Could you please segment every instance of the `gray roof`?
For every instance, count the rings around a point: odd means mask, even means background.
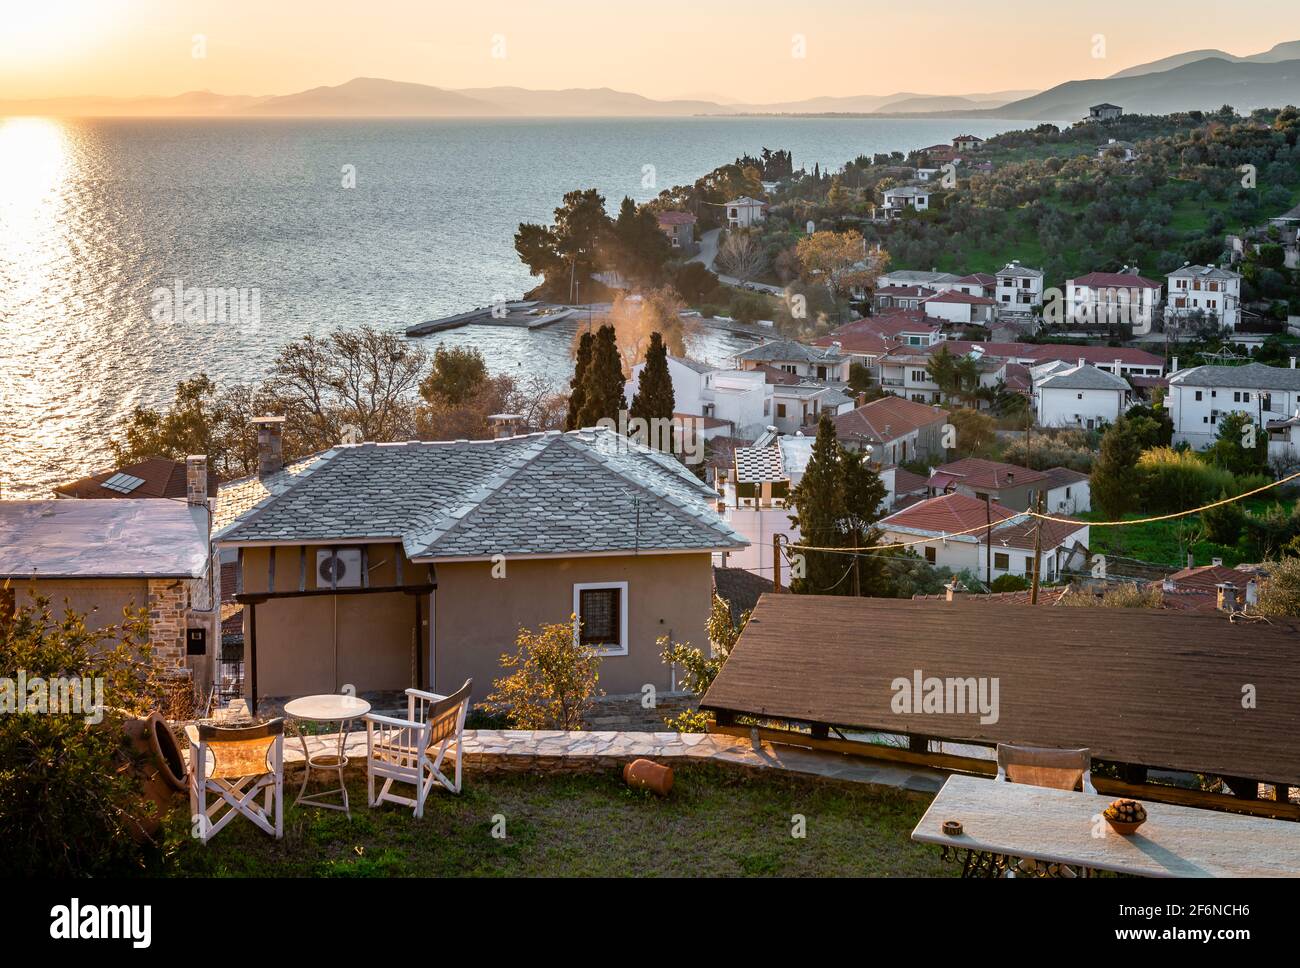
[[[191,506],[180,500],[156,498],[148,499],[62,499],[0,502],[0,578],[30,576],[50,578],[199,578],[206,572],[208,560],[208,509],[203,506]]]
[[[1258,363],[1251,363],[1241,366],[1206,365],[1179,371],[1169,377],[1169,383],[1196,387],[1218,387],[1300,391],[1300,369],[1273,367]]]
[[[1038,278],[1043,276],[1044,272],[1042,270],[1012,263],[1006,265],[994,274],[998,276],[1005,276]]]
[[[885,197],[891,196],[914,197],[927,197],[937,193],[934,189],[918,186],[909,185],[886,189],[882,194]]]
[[[833,350],[804,344],[791,339],[780,339],[758,345],[737,355],[737,359],[754,362],[783,361],[791,361],[815,363],[833,363],[842,362],[844,357]]]
[[[703,374],[711,372],[716,368],[705,363],[685,357],[670,356],[669,359],[698,373]]]
[[[1196,276],[1207,279],[1222,280],[1240,279],[1241,277],[1238,273],[1217,267],[1197,265],[1186,265],[1167,274],[1168,278],[1187,276]]]
[[[1124,379],[1090,364],[1075,366],[1049,376],[1038,385],[1042,388],[1065,389],[1128,390],[1129,384]]]
[[[878,283],[882,280],[888,280],[888,284],[901,286],[916,285],[931,285],[937,283],[955,283],[962,278],[952,273],[933,271],[909,270],[893,270],[880,276]]]
[[[674,459],[603,428],[561,433],[554,431],[495,440],[420,442],[342,446],[325,453],[290,483],[223,527],[215,537],[225,544],[401,541],[409,558],[419,561],[489,558],[494,555],[575,555],[628,551],[678,551],[741,547],[748,543],[711,509],[716,494]]]
[[[1091,482],[1089,475],[1080,472],[1069,468],[1061,467],[1055,467],[1043,471],[1047,478],[1047,482],[1043,485],[1045,490],[1050,490],[1075,484]]]

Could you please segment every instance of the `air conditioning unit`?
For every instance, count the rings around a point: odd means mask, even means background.
[[[326,550],[318,550],[316,561],[317,588],[359,588],[362,584],[362,556],[360,548],[344,548],[333,552]]]

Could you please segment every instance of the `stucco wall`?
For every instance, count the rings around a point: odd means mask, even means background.
[[[472,676],[476,701],[488,694],[493,679],[503,675],[497,659],[504,651],[513,653],[517,629],[568,621],[573,607],[574,583],[628,581],[628,655],[603,658],[599,686],[609,695],[639,692],[647,682],[662,690],[670,687],[670,669],[661,662],[656,640],[662,634],[707,650],[706,624],[712,596],[711,558],[707,553],[694,554],[602,557],[548,560],[507,560],[505,578],[493,579],[491,563],[439,564],[434,609],[435,688],[440,691],[453,689]]]
[[[147,581],[143,579],[41,579],[33,585],[31,581],[13,580],[16,601],[20,605],[30,605],[33,595],[49,596],[55,617],[62,617],[66,607],[86,617],[86,626],[94,631],[122,623],[123,608],[129,606],[133,609],[147,608],[149,604]]]

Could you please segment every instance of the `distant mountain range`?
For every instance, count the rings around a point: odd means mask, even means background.
[[[820,114],[995,118],[1022,120],[1061,120],[1084,116],[1089,105],[1108,100],[1131,113],[1164,113],[1194,109],[1213,110],[1226,103],[1243,112],[1256,107],[1300,103],[1300,41],[1292,41],[1243,58],[1218,50],[1192,51],[1126,69],[1106,78],[1065,82],[1046,91],[1017,90],[957,95],[934,95],[900,92],[890,95],[828,96],[785,102],[746,104],[702,98],[656,99],[608,88],[535,90],[518,87],[491,87],[451,90],[423,84],[360,77],[336,86],[321,86],[289,95],[259,96],[192,92],[170,97],[111,98],[90,96],[35,100],[0,100],[0,114],[86,116],[342,117],[634,117],[759,114],[805,115]]]

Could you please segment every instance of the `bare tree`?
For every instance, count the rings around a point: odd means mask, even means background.
[[[729,230],[718,251],[718,259],[723,268],[742,282],[746,282],[765,268],[767,264],[767,257],[757,233],[753,231],[741,230]]]

